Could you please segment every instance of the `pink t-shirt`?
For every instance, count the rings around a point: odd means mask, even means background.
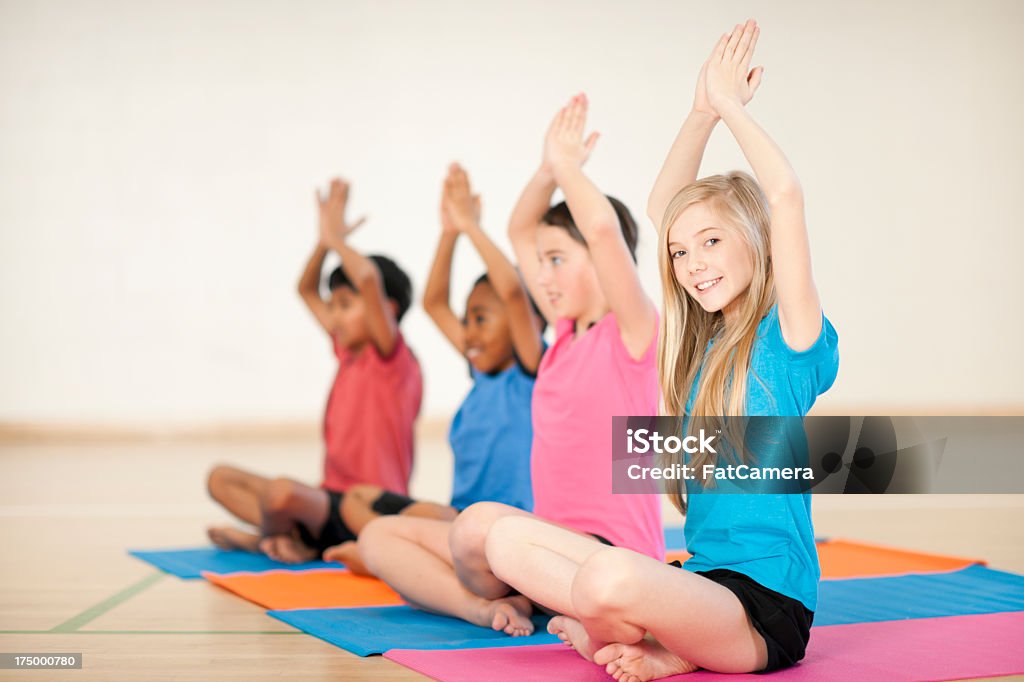
[[[326,449],[322,488],[340,492],[357,483],[369,483],[397,493],[407,494],[413,459],[413,426],[420,409],[422,394],[422,377],[419,363],[399,333],[396,345],[390,357],[384,358],[372,343],[367,343],[357,355],[334,342],[334,350],[339,362],[339,369],[329,396],[324,419],[324,437]]]
[[[612,494],[612,417],[618,415],[657,415],[658,379],[655,359],[656,337],[639,361],[632,359],[624,346],[614,313],[607,314],[575,342],[572,320],[562,319],[556,323],[556,341],[543,357],[534,389],[532,415],[534,435],[531,460],[535,515],[588,533],[599,534],[614,544],[663,560],[665,551],[661,519],[660,495]]]

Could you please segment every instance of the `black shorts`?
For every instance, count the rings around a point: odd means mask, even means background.
[[[356,536],[347,526],[342,519],[340,508],[344,493],[332,491],[326,491],[328,495],[328,517],[319,533],[315,533],[302,523],[297,523],[297,528],[300,538],[304,544],[322,554],[325,549],[348,541],[355,540]]]
[[[314,549],[321,555],[325,549],[345,542],[356,540],[357,536],[344,522],[341,515],[341,504],[345,493],[333,491],[326,491],[328,495],[328,517],[319,534],[312,533],[309,528],[303,524],[297,524],[297,528],[300,538],[304,544]],[[373,511],[381,515],[396,515],[414,502],[411,498],[385,491],[372,504]]]
[[[411,498],[384,490],[372,505],[372,510],[381,515],[397,515],[416,501]]]
[[[768,672],[792,666],[804,657],[814,613],[798,601],[768,588],[742,573],[726,569],[714,569],[709,571],[696,571],[695,573],[724,586],[735,594],[751,619],[753,625],[765,640],[768,657],[766,667],[758,672]],[[680,561],[671,564],[680,567]]]

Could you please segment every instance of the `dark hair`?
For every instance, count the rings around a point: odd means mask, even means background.
[[[566,230],[571,238],[586,246],[586,241],[580,232],[568,208],[564,201],[549,208],[541,220],[542,223]],[[622,234],[634,262],[636,263],[636,252],[638,237],[638,231],[636,223],[628,208],[618,199],[606,195],[616,213]]]
[[[382,255],[372,255],[368,257],[376,266],[381,275],[386,296],[397,304],[397,321],[400,321],[409,308],[411,304],[413,294],[411,281],[407,274],[391,259]],[[341,287],[348,287],[354,290],[356,289],[343,269],[339,266],[333,270],[329,276],[328,285],[331,291]]]
[[[541,333],[543,333],[547,326],[547,322],[533,297],[524,286],[528,300],[533,311],[541,323]],[[473,288],[481,284],[486,284],[493,288],[493,284],[491,283],[487,272],[485,272],[474,281]]]

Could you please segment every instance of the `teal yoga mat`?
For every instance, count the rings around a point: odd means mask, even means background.
[[[465,649],[479,647],[520,646],[558,642],[557,637],[546,632],[547,617],[534,617],[535,634],[525,637],[511,637],[503,633],[474,625],[459,619],[431,614],[406,606],[363,608],[311,609],[272,611],[268,614],[309,634],[361,656],[380,654],[394,648],[438,649]]]
[[[271,570],[301,570],[329,568],[343,568],[342,564],[317,561],[300,564],[286,564],[275,561],[265,555],[237,550],[223,550],[213,547],[200,547],[153,551],[145,550],[129,550],[129,554],[146,562],[165,572],[184,579],[200,579],[203,571],[220,574],[226,574],[240,572],[261,572]]]
[[[819,585],[819,600],[813,623],[817,626],[1003,612],[1024,611],[1024,576],[1008,573],[976,565],[952,572],[891,577],[824,580]]]

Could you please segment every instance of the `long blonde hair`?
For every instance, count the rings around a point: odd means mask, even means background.
[[[746,173],[735,171],[725,175],[715,175],[697,181],[681,189],[667,206],[660,229],[658,258],[663,290],[664,307],[657,351],[664,415],[683,415],[694,382],[700,372],[700,381],[688,416],[706,430],[711,423],[720,424],[719,417],[740,417],[744,414],[751,355],[759,323],[775,303],[775,289],[770,250],[770,217],[766,198],[756,181]],[[708,313],[688,294],[676,278],[668,245],[670,228],[686,208],[705,201],[725,223],[739,234],[751,251],[753,270],[751,283],[738,302],[737,323],[726,327],[723,312]],[[673,503],[681,511],[685,511],[683,480],[672,480],[669,487]],[[690,461],[696,472],[702,472],[704,464],[715,464],[717,458],[709,453],[697,453]],[[746,459],[746,450],[740,447],[741,459]]]

